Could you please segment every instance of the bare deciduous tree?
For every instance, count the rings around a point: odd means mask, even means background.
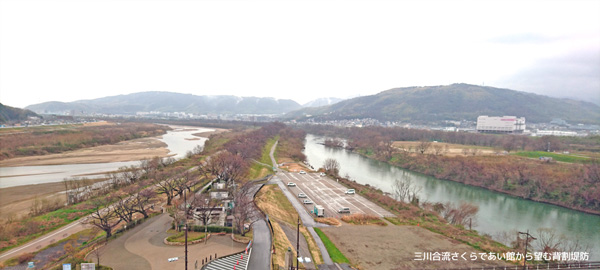
[[[418,202],[418,195],[422,189],[422,187],[417,185],[409,178],[405,178],[405,180],[395,179],[392,187],[393,193],[394,198],[399,201],[406,202]]]
[[[227,151],[223,151],[216,155],[208,158],[207,159],[204,164],[200,166],[200,171],[207,175],[213,175],[218,179],[229,183],[233,181],[241,179],[246,173],[247,169],[247,164],[241,156],[233,154]]]
[[[507,136],[504,138],[504,142],[502,144],[503,149],[507,152],[509,153],[514,150],[518,147],[518,142],[517,142],[515,137],[513,136]]]
[[[86,223],[94,226],[104,231],[108,240],[112,234],[112,229],[118,225],[121,221],[114,209],[110,207],[102,201],[98,200],[95,200],[92,202],[95,207],[94,212],[92,212]]]
[[[479,209],[476,205],[463,201],[457,206],[450,202],[444,204],[444,208],[441,212],[442,216],[451,224],[465,226],[475,219],[477,213]]]
[[[444,151],[444,147],[442,145],[438,144],[433,144],[432,149],[433,147],[433,151],[435,155],[441,155]]]
[[[340,169],[340,165],[338,161],[332,158],[329,158],[325,160],[323,164],[323,168],[327,173],[331,175],[336,176],[339,174]]]
[[[196,211],[196,216],[205,226],[209,223],[211,216],[219,202],[217,200],[211,199],[209,194],[203,193],[193,195],[191,199],[188,203],[191,205],[191,210]]]
[[[171,178],[170,180],[170,175],[165,173],[158,173],[155,179],[155,183],[158,195],[159,194],[165,194],[167,197],[167,205],[172,205],[172,201],[175,195],[174,191],[175,191],[177,187],[175,182]]]
[[[416,148],[419,153],[424,154],[428,151],[431,146],[432,143],[429,141],[425,139],[421,139],[417,145]]]
[[[254,188],[254,184],[248,182],[241,186],[234,194],[234,205],[233,214],[235,218],[236,231],[240,233],[243,237],[250,229],[251,224],[257,220],[258,211],[254,207],[253,196]],[[248,227],[244,226],[249,223]]]
[[[149,188],[140,191],[132,195],[131,202],[132,210],[143,215],[145,219],[149,217],[148,213],[149,209],[154,207],[152,201],[156,197],[156,192]]]

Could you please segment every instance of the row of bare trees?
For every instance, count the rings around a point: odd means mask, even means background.
[[[516,135],[504,135],[500,136],[491,134],[484,134],[460,132],[448,132],[432,130],[426,130],[396,127],[387,127],[371,126],[367,128],[360,128],[356,127],[346,128],[322,125],[305,125],[302,129],[313,134],[335,137],[341,137],[347,139],[346,148],[351,149],[360,149],[373,148],[382,142],[387,143],[393,141],[438,141],[448,143],[492,147],[499,148],[509,152],[516,150],[520,150],[561,151],[567,148],[575,148],[582,147],[587,149],[597,147],[598,136],[590,136],[586,138],[572,138],[566,137],[544,136],[539,138]],[[381,149],[385,150],[385,146]]]
[[[108,239],[112,234],[113,229],[122,222],[128,224],[134,222],[134,214],[139,213],[145,218],[148,218],[151,210],[154,209],[154,204],[157,200],[157,193],[151,188],[140,189],[140,186],[132,185],[113,195],[109,195],[110,198],[102,199],[95,199],[91,202],[94,207],[93,211],[85,222],[102,230],[106,233]],[[116,202],[112,203],[112,198],[116,198]]]

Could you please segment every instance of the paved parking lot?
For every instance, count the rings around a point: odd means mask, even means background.
[[[312,211],[315,204],[323,206],[325,217],[339,217],[346,214],[339,214],[338,211],[341,208],[346,207],[350,208],[350,214],[361,213],[383,217],[386,216],[395,216],[374,203],[369,201],[358,194],[350,195],[345,194],[347,188],[326,176],[321,177],[318,173],[310,173],[302,174],[294,172],[281,172],[276,175],[286,184],[288,189],[302,203],[305,198],[298,198],[298,193],[304,193],[314,204],[303,204],[308,211]],[[290,182],[296,183],[296,187],[287,186]]]

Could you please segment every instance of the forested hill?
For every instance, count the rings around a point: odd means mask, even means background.
[[[0,123],[5,123],[9,122],[26,120],[29,117],[39,117],[38,115],[33,112],[29,110],[25,110],[8,106],[6,106],[0,103]]]
[[[66,103],[64,102],[47,102],[28,106],[27,108],[38,113],[56,113],[68,111],[74,111],[79,114],[99,113],[110,114],[134,114],[137,112],[148,112],[152,111],[161,112],[181,112],[201,114],[279,114],[284,113],[301,108],[301,105],[292,100],[254,97],[241,97],[224,95],[214,96],[200,96],[189,94],[184,94],[169,92],[141,92],[132,94],[124,95],[112,96],[90,100],[83,100]]]
[[[561,118],[573,124],[580,123],[596,124],[600,123],[600,107],[592,103],[567,99],[561,99],[506,89],[465,84],[451,84],[453,85],[398,88],[384,91],[375,95],[359,97],[343,101],[329,106],[316,108],[306,108],[286,114],[286,118],[299,120],[311,118],[318,120],[338,120],[360,118],[372,118],[383,121],[430,122],[444,120],[465,120],[475,121],[479,115],[500,116],[508,115],[521,117],[525,117],[527,122],[541,123],[550,121],[554,118]]]

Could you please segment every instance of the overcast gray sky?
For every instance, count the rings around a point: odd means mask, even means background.
[[[374,94],[389,88],[458,83],[481,84],[554,96],[600,101],[600,1],[347,1],[232,1],[228,0],[208,1],[91,1],[85,0],[55,1],[0,0],[0,102],[6,105],[20,107],[47,101],[70,101],[145,91],[168,91],[206,95],[267,96],[292,99],[302,103],[320,97],[345,97]]]

